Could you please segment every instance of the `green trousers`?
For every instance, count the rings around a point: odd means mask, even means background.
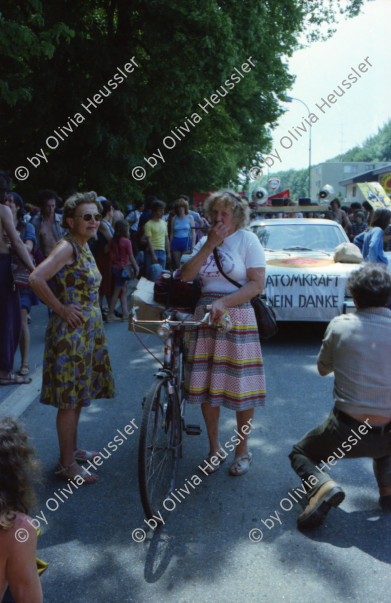
[[[355,458],[366,457],[373,458],[374,473],[379,487],[391,487],[391,421],[382,427],[371,427],[367,421],[362,423],[337,409],[333,409],[327,419],[320,425],[311,430],[298,442],[294,445],[289,457],[291,461],[292,467],[302,480],[303,491],[309,500],[324,483],[332,478],[326,472],[343,458]]]

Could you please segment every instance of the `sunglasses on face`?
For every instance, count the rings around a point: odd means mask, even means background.
[[[93,220],[95,220],[97,222],[101,221],[102,217],[101,214],[95,214],[85,213],[87,214],[73,216],[76,218],[78,217],[83,219],[86,222],[90,222]]]

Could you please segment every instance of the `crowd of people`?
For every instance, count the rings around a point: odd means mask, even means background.
[[[130,227],[130,236],[140,275],[144,276],[154,282],[164,269],[176,269],[180,267],[182,257],[184,253],[191,253],[195,245],[210,225],[203,211],[199,213],[190,207],[189,197],[181,194],[178,200],[167,205],[154,196],[148,196],[144,203],[136,203],[134,208],[130,210],[126,217]]]
[[[99,477],[80,465],[101,455],[78,443],[78,425],[82,409],[89,406],[92,400],[114,398],[115,388],[103,322],[116,320],[115,305],[120,299],[122,319],[127,319],[127,281],[142,274],[154,281],[163,269],[181,267],[181,280],[188,282],[201,276],[202,292],[194,316],[201,319],[206,305],[210,305],[210,321],[189,334],[184,387],[188,403],[200,404],[210,443],[206,458],[209,474],[217,471],[228,455],[219,440],[219,422],[221,406],[235,412],[240,437],[229,472],[233,477],[248,473],[252,459],[248,438],[255,408],[264,405],[266,392],[261,345],[251,298],[263,292],[266,266],[264,250],[256,235],[247,229],[251,212],[247,198],[227,189],[212,194],[205,203],[205,217],[191,209],[185,195],[167,208],[157,197],[148,197],[143,204],[127,207],[124,215],[115,203],[93,192],[72,194],[57,213],[58,197],[54,191],[44,191],[40,196],[40,214],[25,216],[23,200],[10,190],[12,182],[0,172],[0,280],[1,284],[0,385],[29,383],[28,334],[22,335],[30,309],[39,299],[49,308],[49,319],[46,331],[40,402],[57,408],[56,422],[60,455],[54,472],[60,479],[86,485],[95,483]],[[391,212],[386,209],[374,210],[366,227],[367,216],[357,206],[350,216],[333,200],[330,210],[362,251],[366,264],[350,276],[348,284],[358,313],[335,318],[328,326],[318,359],[319,374],[335,373],[334,408],[326,422],[313,430],[294,446],[289,459],[305,486],[308,503],[297,523],[303,529],[321,524],[331,507],[340,505],[345,496],[342,488],[315,464],[332,455],[373,457],[382,508],[391,509],[391,405],[391,382],[387,364],[390,329],[391,278],[384,265],[388,261],[383,252],[384,237],[390,222]],[[23,600],[23,588],[29,588],[34,603],[43,601],[34,563],[36,537],[32,538],[23,558],[26,580],[18,584],[20,558],[14,547],[16,529],[27,528],[29,507],[33,499],[30,479],[37,467],[25,433],[10,419],[0,420],[0,544],[0,598],[8,584],[13,594]],[[27,286],[19,293],[12,276],[12,253],[17,255],[30,273]],[[352,429],[364,434],[371,430],[364,446],[348,440]],[[14,355],[20,341],[22,362],[18,376],[13,373]],[[228,313],[231,325],[229,332],[215,328]],[[183,253],[189,254],[186,262],[181,262]],[[105,297],[108,305],[106,316],[103,305]]]
[[[372,206],[366,200],[362,203],[358,202],[354,202],[350,205],[341,205],[340,201],[336,197],[330,204],[328,210],[324,212],[316,211],[316,206],[314,206],[314,211],[299,212],[293,213],[270,213],[262,214],[265,219],[276,218],[288,218],[295,217],[307,219],[314,218],[322,218],[337,222],[344,230],[350,241],[356,245],[362,253],[364,260],[372,262],[379,262],[387,265],[388,261],[383,251],[391,251],[391,211],[386,208],[378,208],[374,210]],[[255,217],[256,213],[252,215]]]
[[[103,196],[96,198],[100,205],[99,221],[96,232],[91,232],[88,244],[101,276],[98,296],[100,309],[104,322],[128,321],[128,284],[132,279],[143,276],[155,281],[163,269],[179,267],[182,253],[191,253],[195,243],[208,226],[207,220],[189,207],[189,198],[183,195],[168,206],[153,196],[149,196],[142,202],[138,202],[122,211],[115,200],[110,200]],[[0,385],[31,384],[29,354],[29,324],[33,318],[30,310],[39,303],[39,298],[28,283],[20,283],[14,277],[14,256],[29,272],[46,260],[70,229],[63,221],[64,202],[54,190],[43,190],[38,195],[36,205],[25,203],[19,194],[11,190],[12,182],[5,172],[1,172],[0,177],[1,238],[0,242],[1,276],[4,294],[0,303],[5,307],[2,316],[7,316],[7,320],[2,324],[0,335],[4,343],[0,351]],[[19,345],[21,362],[19,369],[14,373],[14,357]],[[53,312],[48,304],[49,317]]]
[[[305,218],[309,219],[316,218],[321,218],[331,220],[336,222],[342,226],[350,240],[353,241],[353,238],[365,230],[368,226],[373,210],[372,206],[365,200],[362,204],[359,202],[354,202],[349,205],[341,205],[340,200],[336,198],[331,201],[326,211],[317,211],[315,204],[312,211],[300,212],[300,206],[297,206],[297,212],[287,213],[277,211],[277,207],[273,208],[273,213],[262,214],[265,219],[276,218]],[[255,210],[252,215],[254,217],[258,216]],[[290,205],[296,205],[293,201]]]

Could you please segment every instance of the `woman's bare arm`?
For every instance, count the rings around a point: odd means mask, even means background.
[[[170,215],[169,219],[167,223],[168,231],[168,235],[170,243],[170,244],[172,243],[173,235],[173,226],[175,218],[175,216]]]
[[[165,235],[165,245],[166,257],[169,262],[171,259],[171,249],[170,242],[168,236],[169,235]]]
[[[135,273],[136,277],[137,276],[139,272],[139,268],[137,263],[133,254],[132,253],[129,257],[131,265],[133,266]]]
[[[74,253],[72,245],[68,241],[62,240],[54,249],[50,254],[47,259],[37,266],[29,278],[29,283],[31,287],[40,299],[73,328],[80,326],[83,321],[83,314],[79,307],[73,304],[64,305],[59,301],[50,288],[47,283],[57,272],[67,264],[73,263],[74,259]]]

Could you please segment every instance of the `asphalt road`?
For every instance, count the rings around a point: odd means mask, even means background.
[[[45,603],[206,602],[281,602],[299,603],[390,601],[391,574],[390,515],[383,515],[377,504],[377,490],[370,459],[341,460],[333,467],[332,476],[344,487],[346,498],[339,508],[331,511],[324,526],[304,535],[296,530],[296,518],[301,509],[300,503],[282,501],[300,484],[287,458],[293,442],[326,417],[332,405],[332,377],[320,378],[317,373],[315,363],[323,331],[322,326],[311,324],[284,325],[279,335],[263,346],[268,392],[266,407],[256,411],[251,446],[254,457],[249,473],[241,477],[230,477],[228,472],[231,456],[215,475],[205,476],[198,467],[208,452],[205,429],[201,436],[185,436],[184,457],[180,465],[177,486],[181,487],[196,474],[203,480],[166,516],[166,524],[156,532],[150,532],[143,543],[133,542],[131,535],[136,528],[146,528],[138,493],[137,474],[137,430],[98,468],[98,484],[80,487],[66,498],[60,493],[67,485],[53,475],[58,455],[54,409],[38,403],[44,334],[47,317],[46,308],[33,309],[31,357],[34,381],[30,386],[0,387],[0,413],[17,415],[28,429],[43,467],[43,479],[39,491],[39,505],[33,516],[39,516],[43,534],[39,540],[38,556],[51,564],[42,577]],[[123,323],[111,323],[106,328],[116,384],[116,399],[95,401],[81,416],[80,443],[87,448],[103,449],[131,420],[140,425],[142,400],[156,365]],[[221,439],[224,443],[234,434],[234,414],[226,409],[221,415]],[[199,408],[190,408],[187,414],[189,423],[202,423]],[[161,351],[161,342],[152,335],[145,339],[157,354]],[[250,542],[249,531],[255,528],[263,533],[260,542]],[[57,492],[64,502],[53,496]]]

